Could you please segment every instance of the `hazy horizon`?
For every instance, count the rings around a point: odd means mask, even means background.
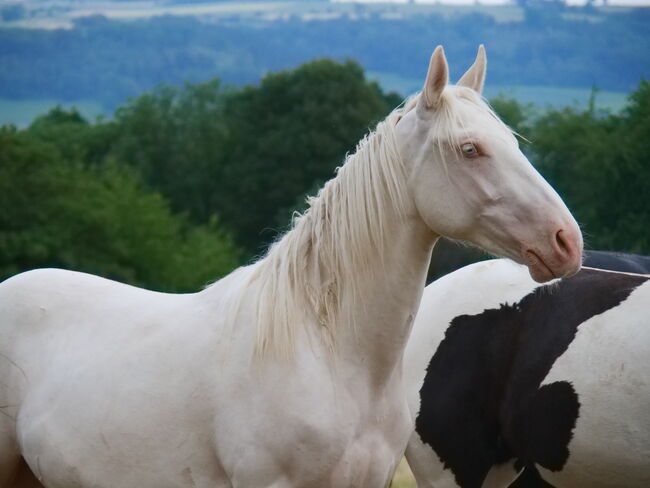
[[[414,3],[423,4],[438,4],[461,5],[473,5],[477,4],[488,5],[511,5],[517,3],[512,0],[414,0]],[[641,7],[650,6],[650,0],[596,0],[593,5],[600,6]],[[411,0],[329,0],[333,3],[392,3],[405,4],[412,3]],[[578,6],[587,4],[587,0],[565,0],[566,5]]]

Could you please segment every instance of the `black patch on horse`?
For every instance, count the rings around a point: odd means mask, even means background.
[[[451,470],[461,488],[480,488],[491,466],[517,458],[526,466],[537,464],[551,470],[561,470],[568,457],[568,446],[580,409],[578,397],[570,383],[561,381],[539,387],[558,357],[565,352],[583,322],[620,304],[638,286],[649,278],[641,276],[606,273],[586,269],[553,285],[540,287],[516,304],[506,305],[472,316],[464,315],[454,318],[430,362],[420,394],[421,400],[420,413],[416,421],[416,430],[422,440],[433,448],[446,467]]]

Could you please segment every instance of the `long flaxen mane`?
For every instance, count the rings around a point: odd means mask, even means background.
[[[394,128],[403,115],[414,108],[417,101],[417,94],[395,110],[358,144],[355,152],[347,157],[334,178],[327,182],[316,196],[308,199],[309,208],[303,214],[294,216],[292,228],[271,247],[264,258],[256,263],[248,284],[257,287],[255,357],[263,357],[269,353],[282,357],[291,357],[296,333],[301,327],[317,325],[331,347],[335,348],[337,331],[342,327],[354,327],[351,307],[342,303],[356,304],[364,281],[375,273],[390,237],[385,234],[388,219],[403,216],[408,199],[406,168],[399,154]],[[447,94],[433,128],[446,144],[458,144],[456,137],[459,121],[454,107],[456,103],[472,103],[493,113],[480,97],[458,97]]]

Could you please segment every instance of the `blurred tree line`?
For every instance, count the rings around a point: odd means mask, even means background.
[[[193,290],[223,275],[262,250],[288,224],[292,208],[299,206],[301,197],[319,181],[329,179],[346,154],[371,127],[401,101],[396,95],[384,93],[375,82],[368,82],[358,63],[318,60],[291,71],[268,75],[259,86],[225,89],[218,80],[178,87],[164,86],[133,99],[117,109],[113,118],[89,123],[75,110],[53,109],[22,131],[10,125],[0,128],[0,270],[0,280],[26,269],[49,266],[77,269],[160,290],[179,291]]]
[[[218,80],[178,87],[164,86],[133,99],[117,109],[113,118],[90,123],[73,110],[54,109],[21,131],[10,125],[0,128],[0,272],[0,278],[34,267],[56,266],[87,271],[160,290],[179,291],[194,290],[256,256],[288,225],[293,209],[300,207],[306,193],[311,193],[334,172],[364,133],[401,101],[395,94],[384,93],[376,83],[367,81],[358,63],[317,60],[293,70],[267,75],[259,85],[226,89]],[[493,104],[511,126],[533,143],[525,148],[542,173],[554,184],[582,224],[590,247],[650,253],[650,235],[645,228],[650,219],[647,191],[650,186],[650,84],[642,82],[621,114],[569,109],[537,115],[528,107],[506,99],[495,99]]]
[[[476,46],[488,39],[487,51],[499,53],[490,63],[490,82],[495,85],[534,85],[576,87],[597,85],[603,89],[629,92],[638,84],[639,78],[650,76],[650,37],[647,33],[650,22],[650,8],[620,9],[616,12],[566,6],[562,3],[544,1],[542,6],[526,5],[524,21],[499,22],[489,15],[476,13],[455,16],[425,15],[393,19],[382,17],[371,11],[363,18],[344,17],[331,20],[305,21],[297,17],[269,22],[235,19],[207,24],[193,18],[167,16],[129,22],[114,21],[101,17],[80,18],[73,29],[44,30],[0,28],[0,97],[16,99],[96,100],[111,112],[127,98],[151,90],[162,82],[175,85],[188,81],[196,82],[218,76],[225,82],[238,85],[255,82],[267,73],[293,67],[306,60],[324,57],[340,60],[357,59],[364,68],[376,72],[390,73],[411,79],[420,79],[433,46],[444,43],[450,59],[454,59],[451,79],[457,79],[463,68],[471,64]]]

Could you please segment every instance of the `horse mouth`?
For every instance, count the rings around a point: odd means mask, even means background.
[[[525,254],[525,260],[531,276],[536,282],[543,283],[554,279],[558,277],[553,271],[538,254],[531,250],[527,250]]]

